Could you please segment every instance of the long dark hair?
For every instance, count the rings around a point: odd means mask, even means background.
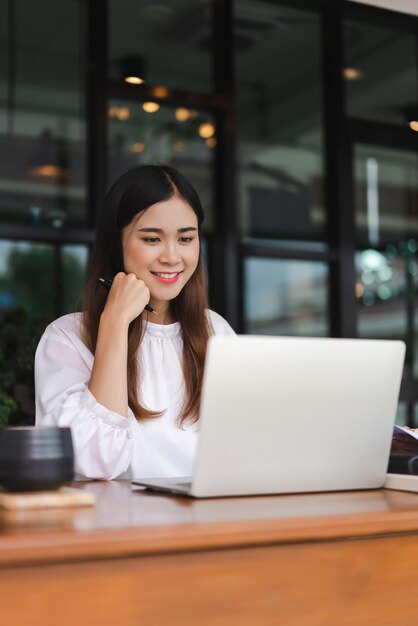
[[[159,202],[165,201],[177,194],[190,206],[197,216],[199,237],[204,216],[200,200],[195,190],[188,180],[174,168],[163,165],[142,165],[129,170],[116,181],[108,192],[98,221],[95,244],[89,265],[83,299],[84,308],[83,319],[84,341],[94,355],[96,348],[100,317],[106,303],[107,293],[100,285],[99,277],[112,278],[119,272],[124,271],[122,239],[122,229],[130,223],[137,214]],[[180,322],[183,340],[183,369],[185,389],[185,400],[177,420],[180,426],[187,420],[194,422],[198,419],[206,348],[211,329],[206,310],[208,306],[206,276],[200,252],[196,270],[177,297],[169,303],[175,320]],[[151,410],[141,404],[139,399],[140,375],[137,354],[143,335],[143,320],[141,315],[130,324],[128,339],[128,404],[138,420],[143,420],[159,417],[162,413]]]

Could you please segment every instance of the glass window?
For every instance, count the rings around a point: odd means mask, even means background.
[[[244,320],[245,332],[255,334],[303,335],[314,336],[326,336],[328,332],[328,315],[327,311],[328,293],[328,268],[326,263],[258,258],[247,258],[244,263]]]
[[[359,22],[347,21],[344,26],[345,44],[345,58],[343,74],[345,78],[347,111],[350,116],[402,125],[406,125],[418,118],[417,63],[417,50],[416,35],[398,30]]]
[[[60,246],[1,240],[0,245],[0,423],[19,424],[34,424],[34,379],[33,372],[35,351],[40,338],[49,322],[60,315],[78,309],[77,304],[84,279],[87,256],[87,246],[76,245]]]
[[[418,427],[418,406],[416,403],[409,405],[406,402],[402,401],[398,403],[398,408],[396,418],[396,424],[400,426],[404,426],[406,425],[410,427]]]
[[[8,86],[7,84],[9,68],[8,42],[9,38],[8,33],[8,0],[0,0],[0,135],[2,135],[6,132],[7,126],[6,105],[8,94]]]
[[[111,78],[122,81],[129,76],[144,80],[147,84],[156,85],[197,92],[209,92],[211,88],[211,74],[210,70],[212,38],[210,2],[206,0],[165,0],[164,3],[153,0],[123,0],[111,0],[109,4],[109,37],[110,41],[109,70]]]
[[[408,406],[406,402],[399,402],[398,405],[397,409],[396,420],[395,421],[397,425],[402,426],[408,425],[411,426],[410,420],[408,414]]]
[[[61,298],[61,309],[63,314],[84,309],[82,308],[81,294],[84,284],[89,253],[87,246],[83,245],[67,245],[61,247],[61,282],[60,286]]]
[[[325,218],[323,190],[323,134],[321,117],[320,28],[318,16],[310,12],[252,0],[240,0],[235,3],[235,56],[237,83],[237,118],[239,199],[243,237],[250,238],[303,240],[310,241],[325,239]]]
[[[88,248],[83,245],[73,245],[59,246],[2,240],[0,244],[0,312],[22,309],[30,316],[43,320],[45,324],[60,315],[77,310],[79,306],[79,299],[84,280],[88,255]]]
[[[364,145],[357,145],[354,152],[355,192],[355,212],[357,239],[360,247],[378,247],[413,237],[418,238],[418,155],[413,152],[403,151]]]
[[[0,310],[23,309],[34,317],[42,318],[48,321],[55,317],[54,284],[54,249],[53,245],[35,244],[27,242],[20,242],[0,241]]]
[[[86,221],[84,87],[84,36],[85,6],[84,2],[43,0],[34,3],[28,0],[17,2],[1,3],[1,15],[8,25],[8,10],[12,11],[13,30],[7,30],[7,37],[0,31],[2,50],[0,68],[0,188],[0,220],[18,223],[51,225],[57,228],[70,224],[84,225]]]
[[[203,230],[207,233],[213,230],[213,149],[216,144],[214,118],[208,113],[183,107],[174,107],[158,104],[116,100],[110,100],[108,109],[109,129],[108,170],[110,183],[130,168],[141,163],[161,163],[172,165],[188,178],[195,187],[202,202],[206,217]],[[155,104],[154,108],[145,105]]]
[[[357,277],[356,288],[358,318],[357,319],[357,331],[359,337],[398,339],[405,340],[407,335],[406,290],[406,270],[405,259],[396,245],[391,245],[384,253],[373,249],[366,249],[356,254],[356,273]]]
[[[367,338],[396,339],[405,341],[407,345],[407,350],[404,374],[409,377],[418,375],[418,336],[416,332],[418,325],[418,293],[417,289],[418,271],[417,255],[418,245],[416,240],[411,239],[407,242],[388,245],[383,252],[372,249],[368,249],[358,252],[356,256],[356,264],[357,278],[356,286],[357,304],[357,336]]]

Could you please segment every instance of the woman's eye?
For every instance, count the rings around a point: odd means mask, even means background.
[[[159,238],[157,237],[148,237],[143,239],[147,243],[154,244],[159,242]]]
[[[193,237],[181,237],[180,240],[181,243],[191,243],[189,242],[193,241]]]

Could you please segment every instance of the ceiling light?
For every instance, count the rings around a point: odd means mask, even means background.
[[[207,122],[201,123],[198,129],[199,135],[203,138],[209,138],[213,136],[215,132],[215,127],[213,123]]]
[[[162,99],[167,98],[169,95],[170,91],[167,87],[163,86],[157,86],[152,89],[152,93],[154,97]]]
[[[160,107],[159,103],[148,101],[146,102],[144,102],[142,106],[143,110],[147,112],[148,113],[153,113],[158,111]]]
[[[145,80],[145,66],[143,58],[138,56],[127,56],[122,58],[119,62],[120,70],[121,75],[124,81],[130,84],[138,85],[142,84]]]
[[[64,181],[68,179],[69,172],[68,167],[68,161],[65,144],[62,140],[55,139],[49,129],[44,129],[41,134],[38,140],[36,150],[30,159],[28,166],[28,170],[31,175],[36,177],[52,179]]]
[[[177,152],[184,152],[186,149],[186,145],[184,141],[180,140],[174,140],[172,143],[172,149]]]
[[[145,142],[136,142],[130,147],[131,152],[136,153],[140,153],[144,151],[146,146]]]
[[[124,77],[124,80],[126,83],[138,85],[144,83],[144,80],[138,76],[132,75],[133,76],[128,76]]]
[[[129,108],[125,107],[120,107],[118,113],[118,119],[121,121],[125,121],[130,118],[130,113]]]
[[[110,118],[115,118],[119,120],[120,121],[126,121],[130,116],[130,111],[128,107],[124,107],[112,106],[108,108],[108,114]]]
[[[409,122],[409,126],[413,131],[418,132],[418,122],[417,120],[413,120]]]
[[[183,122],[189,120],[191,116],[191,113],[189,109],[185,108],[177,108],[175,112],[175,116],[177,121]]]
[[[30,168],[30,174],[37,177],[55,179],[63,178],[67,177],[63,174],[61,167],[54,165],[38,165],[40,166]]]
[[[343,71],[343,75],[346,80],[356,80],[361,79],[363,75],[362,71],[356,68],[352,67],[345,67]]]

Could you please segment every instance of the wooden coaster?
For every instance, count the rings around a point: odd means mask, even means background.
[[[4,492],[0,493],[0,507],[10,510],[40,509],[49,508],[91,506],[96,503],[96,497],[94,493],[68,487],[63,487],[54,491],[15,493]]]

